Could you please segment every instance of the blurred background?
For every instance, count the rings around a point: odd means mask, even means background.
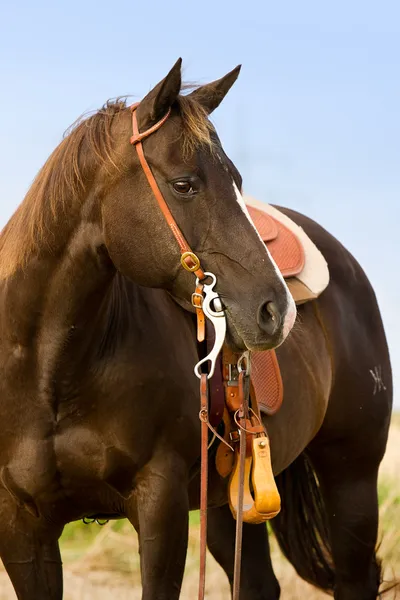
[[[83,112],[99,108],[108,98],[129,94],[138,100],[165,75],[179,56],[183,57],[185,79],[204,83],[220,77],[239,63],[243,65],[240,78],[212,118],[227,152],[243,174],[245,192],[263,201],[289,207],[311,216],[331,232],[355,255],[369,276],[377,294],[390,347],[395,384],[395,405],[400,409],[400,285],[397,271],[400,257],[400,77],[400,4],[395,1],[280,1],[189,1],[159,2],[69,0],[65,2],[0,0],[0,47],[1,77],[0,118],[2,141],[0,148],[1,181],[0,228],[5,224],[25,194],[34,176],[62,137],[64,130]],[[381,501],[391,506],[399,519],[400,492],[390,483],[400,451],[400,435],[393,440]],[[85,541],[75,558],[92,544],[92,533],[81,533]],[[82,588],[81,598],[102,597],[99,590],[96,596]],[[312,597],[296,591],[284,598]],[[120,530],[108,527],[109,534],[123,536]]]

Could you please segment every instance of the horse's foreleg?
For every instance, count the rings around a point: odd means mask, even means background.
[[[185,465],[175,456],[164,455],[154,458],[139,474],[132,508],[127,515],[138,531],[139,541],[142,584],[142,600],[174,600],[179,598],[186,558],[188,534],[188,511],[187,474]]]
[[[240,596],[241,600],[278,600],[280,596],[280,587],[273,571],[270,554],[267,528],[265,524],[253,525],[244,523],[243,528],[242,562],[241,575],[241,587]],[[232,587],[233,579],[236,523],[228,505],[217,508],[208,508],[208,547],[213,556],[225,571]]]
[[[39,518],[31,515],[24,509],[17,506],[16,502],[5,489],[0,489],[0,555],[19,600],[61,600],[63,593],[62,566],[58,543],[58,538],[61,532],[61,528],[49,527],[48,524],[44,525]]]

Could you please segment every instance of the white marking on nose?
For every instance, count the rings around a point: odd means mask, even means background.
[[[243,198],[235,182],[233,180],[233,185],[237,201],[256,233],[263,246],[264,247],[268,258],[274,268],[276,274],[282,283],[286,292],[287,307],[283,323],[283,341],[287,336],[295,323],[297,311],[294,300],[282,275],[277,265],[271,255],[266,245],[262,239],[251,218]]]

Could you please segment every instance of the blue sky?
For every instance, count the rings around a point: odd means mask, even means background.
[[[23,197],[37,171],[60,140],[63,132],[82,112],[100,107],[107,98],[133,93],[138,99],[163,77],[178,57],[183,56],[186,79],[204,82],[220,77],[239,63],[244,64],[240,78],[213,118],[227,151],[243,173],[246,191],[262,200],[291,207],[316,219],[350,249],[365,269],[377,293],[390,346],[396,386],[400,391],[400,287],[397,269],[400,256],[400,75],[400,5],[394,1],[311,2],[225,1],[126,2],[60,1],[10,2],[0,1],[0,49],[1,75],[0,120],[2,135],[0,154],[2,195],[0,206],[0,227],[4,225]]]

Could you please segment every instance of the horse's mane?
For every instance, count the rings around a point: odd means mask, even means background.
[[[85,177],[89,164],[99,167],[103,166],[109,173],[119,169],[112,134],[113,121],[129,110],[125,99],[119,99],[113,101],[109,100],[100,110],[90,116],[82,116],[67,130],[62,141],[53,152],[37,175],[24,199],[0,234],[0,280],[5,279],[24,267],[31,256],[36,254],[45,243],[51,251],[56,236],[54,224],[61,218],[72,219],[76,218],[85,197],[86,182]],[[189,95],[179,95],[177,102],[183,125],[182,147],[186,156],[201,144],[212,148],[212,126],[204,109],[198,101]]]

